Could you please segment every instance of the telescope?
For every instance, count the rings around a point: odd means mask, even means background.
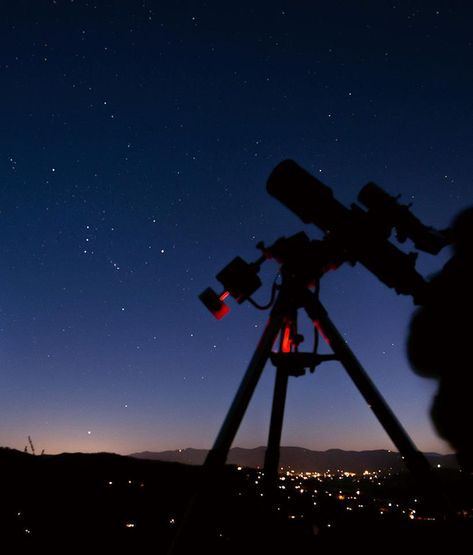
[[[319,299],[319,281],[325,273],[347,263],[353,265],[359,262],[385,284],[400,294],[411,295],[417,305],[426,302],[429,296],[429,285],[415,269],[416,253],[404,253],[390,241],[393,231],[399,243],[410,239],[417,249],[436,255],[450,240],[450,230],[439,231],[425,225],[413,215],[408,205],[403,205],[374,183],[368,183],[359,193],[358,200],[364,207],[353,203],[349,209],[336,200],[331,189],[290,159],[280,163],[271,173],[267,182],[267,191],[307,223],[315,224],[324,234],[323,240],[311,240],[303,231],[287,238],[282,237],[269,247],[260,242],[257,246],[261,253],[256,261],[249,263],[237,256],[215,276],[224,289],[220,294],[208,287],[199,298],[218,320],[230,311],[225,299],[231,295],[239,305],[247,300],[260,309],[271,309],[269,318],[215,441],[204,462],[202,483],[191,503],[171,549],[171,555],[188,553],[194,546],[194,536],[186,533],[198,502],[204,496],[215,472],[224,464],[268,359],[276,368],[276,372],[269,432],[263,472],[265,485],[270,499],[277,490],[280,443],[289,377],[301,377],[310,369],[311,374],[320,363],[334,360],[341,364],[400,453],[407,467],[423,487],[427,498],[439,490],[426,457],[418,450],[333,322]],[[280,283],[274,282],[270,302],[265,306],[260,306],[251,297],[262,284],[258,274],[263,263],[271,258],[279,264]],[[302,352],[298,349],[305,338],[297,330],[298,311],[302,308],[313,323],[315,338],[312,352]],[[317,352],[319,335],[325,339],[333,353],[323,354]],[[441,495],[436,495],[433,504],[442,504],[441,514],[448,505]],[[272,350],[279,336],[279,352]]]
[[[434,255],[451,242],[449,230],[437,230],[422,223],[410,210],[411,206],[398,203],[400,196],[393,197],[372,181],[362,188],[357,199],[365,208],[353,203],[349,209],[336,199],[331,189],[292,160],[284,160],[272,171],[267,182],[267,191],[298,216],[305,224],[315,224],[324,234],[323,241],[311,241],[310,245],[299,234],[290,240],[280,239],[271,247],[267,248],[260,242],[258,246],[263,255],[251,264],[237,256],[215,277],[223,286],[223,292],[218,294],[208,287],[199,298],[218,320],[228,313],[229,308],[224,301],[230,295],[240,304],[249,298],[261,285],[258,273],[263,262],[272,258],[281,263],[298,259],[300,266],[305,266],[308,280],[318,280],[327,270],[336,268],[345,262],[353,265],[359,262],[387,286],[394,289],[397,293],[412,296],[415,304],[423,304],[428,296],[428,284],[415,268],[417,252],[404,253],[389,240],[393,234],[400,244],[410,239],[417,249]]]

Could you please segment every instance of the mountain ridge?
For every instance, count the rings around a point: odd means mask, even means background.
[[[349,472],[361,473],[365,471],[372,472],[378,470],[399,472],[405,469],[405,465],[399,452],[383,449],[364,450],[360,451],[337,449],[329,449],[325,451],[318,451],[296,446],[283,446],[280,450],[280,466],[285,470],[293,470],[297,472],[321,472],[341,470]],[[185,449],[169,450],[157,452],[147,451],[129,454],[135,458],[176,462],[193,465],[202,465],[209,450],[204,449],[186,448]],[[255,468],[263,467],[266,447],[260,446],[255,448],[233,447],[229,452],[226,464]],[[454,454],[446,455],[430,452],[424,454],[432,466],[439,466],[449,468],[459,468]]]

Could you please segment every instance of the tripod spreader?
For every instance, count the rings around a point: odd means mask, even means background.
[[[325,361],[329,361],[338,360],[337,356],[333,354],[321,354],[305,352],[292,352],[288,353],[284,352],[278,352],[276,353],[271,353],[270,359],[272,364],[279,369],[280,368],[286,371],[289,376],[297,377],[305,375],[306,368],[313,372],[316,366]]]

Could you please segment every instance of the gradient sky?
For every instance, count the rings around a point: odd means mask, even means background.
[[[232,313],[218,323],[197,299],[207,285],[219,289],[214,276],[237,254],[251,262],[259,256],[255,245],[303,230],[315,239],[323,236],[315,226],[306,226],[265,191],[266,179],[276,163],[291,157],[333,189],[335,196],[348,207],[364,184],[372,180],[405,203],[412,202],[414,213],[427,224],[444,229],[458,211],[472,203],[473,93],[472,3],[439,1],[293,2],[17,1],[0,7],[1,130],[0,146],[0,445],[23,449],[30,434],[37,451],[112,451],[125,454],[136,451],[211,446],[263,329],[267,314],[229,300]],[[410,298],[397,296],[361,266],[341,268],[322,279],[321,297],[332,318],[419,448],[447,453],[449,448],[434,432],[427,413],[436,384],[414,375],[405,356],[406,331],[414,306]],[[320,366],[314,375],[290,380],[282,444],[319,449],[393,448],[391,442],[344,371],[334,362]],[[251,448],[266,443],[274,369],[268,365],[234,444]],[[416,266],[424,276],[440,269],[450,253],[435,257],[421,252]],[[264,303],[278,266],[269,261],[262,272],[263,286],[254,297]]]

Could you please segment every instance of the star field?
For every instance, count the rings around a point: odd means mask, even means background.
[[[251,262],[260,255],[255,246],[302,230],[317,239],[321,231],[304,224],[265,192],[265,180],[280,160],[291,157],[333,189],[336,198],[348,207],[364,184],[371,180],[409,204],[424,223],[442,229],[472,200],[473,88],[473,44],[469,23],[472,7],[445,2],[351,3],[241,2],[234,6],[219,2],[94,2],[57,0],[13,3],[1,9],[2,132],[0,136],[0,405],[2,413],[0,444],[23,449],[29,434],[44,451],[133,451],[210,447],[262,332],[267,314],[229,300],[232,311],[222,322],[215,322],[197,298],[208,285],[218,289],[214,276],[237,254]],[[360,266],[342,268],[322,279],[321,298],[340,330],[420,449],[444,451],[449,449],[434,433],[427,413],[435,385],[414,375],[405,356],[405,335],[413,306],[412,299],[398,296]],[[283,443],[319,449],[391,448],[391,443],[343,371],[333,362],[307,377],[290,380]],[[236,441],[241,446],[266,444],[274,370],[268,366]],[[424,276],[440,269],[449,252],[436,257],[420,253],[417,267]],[[254,297],[265,303],[278,267],[269,261],[261,272],[263,287]]]

